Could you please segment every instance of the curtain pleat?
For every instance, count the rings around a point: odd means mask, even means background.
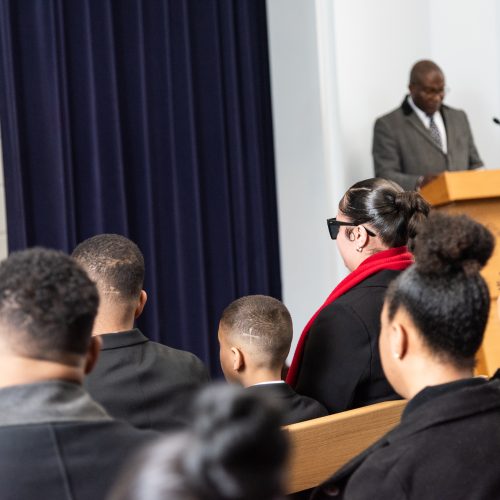
[[[144,254],[147,268],[145,286],[150,299],[138,324],[151,339],[194,352],[207,362],[213,374],[219,374],[217,322],[224,307],[241,295],[261,293],[279,297],[281,293],[265,0],[95,0],[0,0],[0,115],[2,130],[9,245],[11,251],[38,244],[70,251],[83,239],[102,232],[122,233],[138,243]]]

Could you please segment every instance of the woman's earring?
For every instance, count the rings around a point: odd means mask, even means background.
[[[400,359],[400,354],[396,352],[395,353],[394,351],[393,356],[395,359]]]
[[[359,252],[362,252],[362,247],[358,247],[355,249]]]

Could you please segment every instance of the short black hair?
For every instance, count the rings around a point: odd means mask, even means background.
[[[66,354],[85,355],[88,349],[94,320],[98,309],[99,299],[95,284],[91,281],[84,270],[69,256],[59,251],[40,248],[34,248],[13,253],[0,263],[0,336],[14,352],[27,357],[61,362]]]
[[[271,500],[282,497],[284,472],[288,449],[287,436],[281,428],[282,416],[276,401],[234,385],[214,384],[202,390],[195,401],[192,421],[187,431],[169,436],[144,449],[124,471],[121,480],[117,481],[111,500],[137,500],[145,498],[152,500],[170,499],[185,500],[223,499],[228,500]]]
[[[423,77],[427,74],[431,72],[437,72],[441,73],[444,78],[444,74],[440,67],[437,64],[430,60],[420,60],[414,64],[410,72],[410,84],[421,84]]]
[[[464,215],[453,216],[435,212],[422,224],[415,239],[415,264],[406,270],[389,286],[385,301],[388,308],[389,319],[393,319],[398,309],[402,307],[408,312],[430,350],[456,366],[466,368],[473,367],[475,362],[474,357],[481,344],[489,315],[490,298],[488,288],[479,271],[486,263],[493,252],[494,244],[494,237],[486,227]]]
[[[124,236],[116,234],[100,234],[85,240],[78,245],[72,253],[72,257],[80,263],[98,285],[100,292],[105,294],[109,298],[114,298],[127,301],[138,297],[143,287],[145,270],[144,257],[137,245]]]
[[[293,336],[293,328],[291,316],[285,305],[280,301],[272,297],[263,295],[249,295],[235,300],[223,311],[220,321],[221,327],[234,339],[248,347],[252,347],[253,352],[257,354],[262,364],[268,368],[282,367],[289,352]]]
[[[371,178],[359,182],[350,187],[344,195],[339,204],[339,211],[357,224],[370,224],[385,245],[391,248],[407,245],[411,248],[413,239],[416,235],[418,224],[427,217],[430,207],[420,194],[414,191],[406,191],[394,181],[378,178]]]

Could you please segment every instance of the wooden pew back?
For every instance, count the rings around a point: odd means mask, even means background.
[[[283,427],[289,435],[291,446],[291,454],[288,469],[288,476],[287,493],[292,493],[314,487],[324,481],[349,460],[372,444],[399,423],[406,401],[388,401],[353,410],[348,411]]]

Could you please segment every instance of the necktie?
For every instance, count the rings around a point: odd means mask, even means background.
[[[441,135],[437,126],[432,116],[430,116],[430,124],[429,128],[430,134],[433,140],[437,146],[441,149],[442,149],[442,142]]]

